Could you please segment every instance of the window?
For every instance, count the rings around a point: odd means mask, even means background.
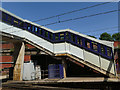
[[[105,54],[105,48],[102,44],[101,46],[101,53],[104,54]]]
[[[82,38],[78,37],[77,38],[77,43],[81,45],[82,45]]]
[[[75,41],[75,35],[71,34],[71,39],[74,43]]]
[[[27,24],[27,29],[30,30],[31,30],[31,25],[29,24]]]
[[[42,29],[40,27],[39,29],[39,34],[42,35],[43,33]]]
[[[2,13],[2,20],[5,21],[7,16],[5,13]]]
[[[98,48],[97,43],[93,42],[91,42],[92,44],[92,48],[94,51],[98,51]]]
[[[64,40],[64,33],[61,33],[60,36],[60,40]]]
[[[32,31],[35,31],[35,27],[33,25],[32,27]]]
[[[22,28],[23,28],[23,22],[21,20],[19,23],[19,27]]]
[[[28,30],[30,30],[30,26],[28,26]]]
[[[49,32],[45,31],[45,37],[48,37],[48,33]]]
[[[37,27],[35,27],[35,32],[38,32]]]
[[[53,39],[53,34],[51,33],[50,32],[49,37],[52,41]]]
[[[66,39],[69,40],[69,34],[70,33],[66,32]]]
[[[107,46],[107,56],[111,56],[111,48],[108,48]]]
[[[17,19],[13,18],[15,19],[13,21],[14,25],[18,25],[18,23],[19,23]]]
[[[12,18],[12,17],[8,15],[7,19],[7,23],[10,24],[11,24]]]
[[[59,34],[55,34],[55,40],[59,40]]]
[[[90,41],[89,40],[85,40],[85,46],[88,48],[90,48]]]

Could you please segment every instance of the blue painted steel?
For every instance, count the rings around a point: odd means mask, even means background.
[[[48,66],[48,78],[64,78],[63,73],[63,65],[59,64],[52,64]]]
[[[48,78],[55,78],[56,72],[55,74],[56,66],[57,65],[49,65],[48,68]]]
[[[85,38],[82,38],[82,46],[85,47]]]
[[[107,57],[107,47],[104,46],[105,50],[105,54]]]
[[[98,52],[101,53],[100,44],[98,42]]]
[[[90,49],[92,49],[92,41],[90,39]]]
[[[58,39],[60,42],[60,33],[58,33]]]
[[[11,24],[14,25],[14,17],[12,17],[12,21]]]
[[[62,64],[59,64],[59,67],[60,79],[64,78],[63,66]]]

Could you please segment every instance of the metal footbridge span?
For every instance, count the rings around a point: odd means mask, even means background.
[[[110,77],[117,77],[117,76],[113,53],[114,51],[113,42],[104,41],[95,39],[86,35],[84,35],[82,34],[69,29],[67,29],[55,31],[52,30],[37,24],[27,20],[25,20],[5,10],[1,8],[0,9],[0,15],[2,15],[2,17],[0,19],[1,20],[0,25],[1,34],[3,38],[3,39],[7,40],[8,38],[14,41],[18,41],[23,42],[22,45],[25,43],[28,43],[43,51],[49,55],[56,57],[62,56],[66,56],[70,58],[73,62],[82,64],[87,66],[101,73]],[[21,49],[21,51],[19,52],[21,52],[25,49]]]

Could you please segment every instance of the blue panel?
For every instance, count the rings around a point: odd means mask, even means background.
[[[43,38],[45,35],[45,31],[46,30],[42,29],[42,34]]]
[[[90,39],[89,43],[90,41],[90,47],[92,50],[92,41]]]
[[[54,64],[50,65],[48,67],[48,78],[64,78],[63,69],[63,65],[59,64],[56,65]]]
[[[63,77],[64,79],[63,67],[63,65],[61,64],[59,64],[59,71],[61,80]]]
[[[71,33],[68,33],[69,39],[70,42],[71,40]]]
[[[60,41],[60,33],[58,33],[58,41]]]
[[[50,32],[48,32],[48,39],[50,39]]]
[[[82,46],[85,47],[85,40],[86,39],[82,38],[82,44],[83,42]]]
[[[59,78],[57,75],[57,65],[56,65],[52,64],[54,65],[49,65],[48,68],[48,78]]]
[[[98,45],[98,52],[101,53],[100,46],[99,42],[97,45]]]
[[[77,35],[75,35],[75,43],[77,43]]]
[[[55,42],[55,33],[53,33],[53,42]]]
[[[48,78],[55,78],[55,68],[56,70],[55,65],[49,65],[48,68]]]
[[[112,57],[109,57],[114,60],[114,55],[112,50],[111,48]]]
[[[64,41],[65,39],[66,33],[64,31]]]
[[[107,47],[104,46],[105,50],[105,54],[107,57]]]

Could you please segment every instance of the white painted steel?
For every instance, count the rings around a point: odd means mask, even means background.
[[[53,52],[53,44],[49,42],[48,41],[41,38],[35,35],[30,33],[31,32],[25,31],[25,37],[24,38],[29,40],[42,47],[52,52]]]
[[[70,55],[70,43],[64,42],[66,43],[55,43],[54,46],[54,53],[58,54],[57,53],[59,54],[60,52],[61,54],[64,53],[69,53]]]
[[[103,68],[104,70],[112,73],[115,74],[115,63],[113,63],[113,62],[101,57],[100,59],[101,63],[102,70]]]
[[[65,53],[70,53],[70,51],[69,44],[67,43],[56,43],[58,44],[54,44],[54,53],[62,53],[60,54]]]
[[[84,60],[83,49],[82,49],[71,44],[70,45],[70,52],[71,54]]]
[[[100,65],[99,56],[94,54],[87,51],[84,51],[84,57],[85,59],[84,60],[99,67],[100,67]]]
[[[73,45],[69,43],[56,43],[58,44],[54,44],[54,53],[58,54],[61,53],[59,54],[66,53],[67,53],[75,56],[79,58],[84,59],[83,54],[83,50],[80,48]]]

